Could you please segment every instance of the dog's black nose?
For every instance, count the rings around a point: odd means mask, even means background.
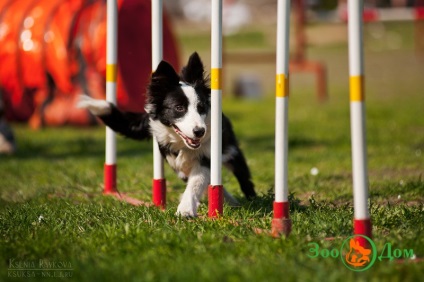
[[[195,127],[193,130],[193,132],[195,136],[195,137],[200,138],[204,136],[205,132],[205,128],[201,127]]]

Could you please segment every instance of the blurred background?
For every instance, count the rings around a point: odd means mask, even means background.
[[[86,112],[74,107],[78,95],[82,93],[98,98],[105,98],[106,0],[0,0],[0,133],[0,148],[5,144],[3,151],[14,151],[13,134],[6,122],[25,122],[35,129],[45,126],[80,125],[92,125],[98,122]],[[290,45],[291,55],[290,70],[292,95],[299,91],[308,93],[308,97],[322,101],[333,99],[341,90],[348,88],[347,27],[347,13],[346,0],[292,0]],[[424,85],[408,84],[408,79],[424,74],[424,0],[365,0],[364,17],[365,72],[368,91],[377,96],[398,95],[399,90],[383,86],[400,73],[405,79],[399,81],[403,93],[422,91]],[[274,95],[275,71],[276,0],[223,0],[223,31],[224,97],[235,97],[257,100]],[[145,87],[151,72],[150,13],[150,0],[119,0],[118,53],[118,106],[127,111],[143,111]],[[168,61],[177,69],[181,68],[190,54],[195,51],[199,52],[207,69],[210,67],[210,0],[164,0],[165,9],[164,22],[164,59]]]

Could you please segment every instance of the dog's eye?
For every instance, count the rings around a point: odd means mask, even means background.
[[[185,107],[181,105],[177,105],[175,108],[176,111],[180,112],[184,112],[185,111]]]

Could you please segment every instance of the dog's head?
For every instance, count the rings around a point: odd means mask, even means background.
[[[205,137],[208,129],[208,124],[207,120],[209,116],[210,106],[210,89],[207,84],[207,80],[204,76],[204,67],[198,54],[194,52],[190,57],[186,66],[183,68],[181,76],[178,75],[170,64],[164,61],[159,64],[156,70],[152,75],[147,94],[146,111],[152,120],[158,120],[164,125],[173,129],[176,134],[182,139],[187,147],[191,149],[196,149],[200,148],[202,139]]]

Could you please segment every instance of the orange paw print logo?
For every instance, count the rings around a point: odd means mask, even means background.
[[[346,263],[355,267],[360,267],[364,266],[368,263],[370,262],[370,257],[369,257],[372,251],[369,249],[362,247],[359,241],[352,238],[349,243],[350,249],[348,253],[347,253],[345,257]]]
[[[353,271],[363,271],[368,269],[374,264],[377,257],[377,252],[376,247],[373,241],[369,238],[365,236],[361,235],[355,235],[348,238],[343,242],[342,247],[340,251],[340,257],[344,265],[349,269]]]

